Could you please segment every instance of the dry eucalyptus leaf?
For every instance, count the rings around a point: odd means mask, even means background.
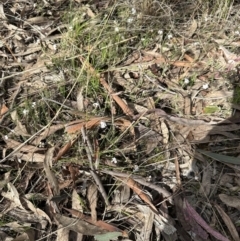
[[[57,236],[56,241],[64,241],[69,240],[69,234],[70,230],[66,228],[65,229],[62,225],[58,225]]]
[[[5,19],[6,21],[7,18],[4,12],[3,6],[2,2],[0,5],[0,17],[1,19]]]
[[[91,216],[93,221],[97,221],[97,215],[96,208],[97,206],[98,192],[97,186],[93,183],[88,187],[87,194],[87,198],[90,206],[91,212]]]
[[[52,160],[53,158],[54,146],[47,151],[44,161],[44,169],[48,180],[51,187],[52,187],[54,196],[56,196],[60,194],[59,185],[54,173],[52,172],[50,168],[52,165]]]
[[[219,213],[224,222],[228,228],[229,232],[231,235],[234,241],[238,241],[240,240],[239,235],[231,219],[230,218],[219,205],[216,204],[214,205],[217,210]]]
[[[169,139],[169,131],[167,126],[165,122],[162,120],[161,123],[161,130],[163,138],[162,142],[164,143],[162,144],[167,144]]]
[[[16,221],[12,222],[9,222],[3,225],[9,227],[14,231],[20,233],[24,232],[24,229],[25,231],[27,227],[30,228],[31,226],[31,224],[29,223],[20,223]]]
[[[14,206],[20,208],[24,209],[24,208],[21,203],[19,195],[17,190],[12,183],[9,182],[7,186],[8,186],[8,192],[2,192],[1,195],[6,198],[10,200],[10,201],[14,203]]]
[[[35,207],[28,199],[24,198],[24,202],[25,200],[27,207],[37,216],[35,217],[39,217],[42,221],[40,222],[42,226],[42,229],[45,229],[47,224],[52,224],[51,220],[47,214],[42,210],[38,208]]]
[[[79,210],[81,212],[83,212],[83,208],[80,201],[80,198],[75,188],[72,193],[72,209]],[[76,236],[77,234],[76,240],[79,241],[83,239],[83,234],[77,233]],[[65,233],[66,232],[69,230],[65,229]],[[61,241],[61,239],[58,240]],[[64,239],[63,241],[65,241]]]
[[[84,109],[84,101],[83,92],[83,88],[80,88],[79,92],[78,90],[77,99],[77,108],[79,111],[83,111]]]
[[[167,235],[171,235],[176,234],[176,228],[171,224],[174,223],[170,220],[167,220],[166,218],[159,214],[160,215],[155,215],[154,218],[154,222],[156,226],[160,231],[165,233]]]
[[[104,234],[106,233],[106,230],[101,229],[101,228],[88,223],[89,222],[84,221],[79,219],[71,218],[58,214],[56,214],[55,217],[58,222],[63,226],[68,229],[84,235],[95,236],[93,235]]]
[[[14,241],[30,241],[29,237],[27,233],[23,233],[19,235],[14,239],[12,240]]]
[[[140,234],[137,235],[137,241],[148,240],[150,240],[150,237],[152,233],[153,222],[155,214],[154,216],[154,214],[149,207],[142,205],[137,205],[138,209],[143,213],[145,217],[143,221],[143,227],[140,233]]]
[[[234,176],[233,176],[228,173],[224,173],[220,178],[219,185],[226,186],[224,187],[228,187],[232,186],[234,178]]]
[[[190,27],[187,35],[189,38],[193,36],[193,35],[197,29],[198,25],[197,21],[194,19],[192,22],[192,23]]]
[[[219,197],[221,201],[225,204],[230,207],[233,207],[239,210],[240,210],[240,198],[236,196],[229,196],[225,194],[219,194]]]
[[[128,202],[130,197],[130,189],[127,185],[123,184],[122,185],[115,189],[113,193],[114,193],[114,195],[112,199],[112,203],[115,204],[123,204]]]
[[[83,208],[80,201],[80,198],[75,188],[72,193],[72,209],[78,210],[82,212],[83,210]]]
[[[209,164],[206,168],[204,168],[203,172],[202,183],[200,189],[200,193],[205,196],[208,196],[210,194],[211,188],[211,179],[213,174],[212,173],[212,168]]]
[[[107,232],[109,233],[99,235],[95,235],[95,240],[100,241],[105,241],[118,240],[118,237],[123,235],[122,234],[121,232]]]
[[[4,173],[4,179],[0,181],[0,192],[4,186],[8,183],[9,183],[10,179],[10,177],[11,171]]]
[[[28,162],[32,162],[43,163],[44,161],[44,155],[36,153],[30,153],[24,154],[21,152],[16,152],[14,155],[19,159],[17,160],[22,160]]]
[[[25,128],[25,124],[24,126],[19,119],[18,115],[16,110],[15,110],[11,112],[11,116],[12,120],[16,123],[16,127],[13,129],[14,133],[15,134],[21,136],[27,137],[31,136],[27,131],[26,126]]]

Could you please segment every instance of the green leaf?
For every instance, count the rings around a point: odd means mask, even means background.
[[[230,156],[214,153],[209,151],[205,151],[200,149],[197,149],[197,151],[209,157],[221,162],[226,163],[240,165],[240,158],[238,158]]]
[[[122,236],[122,233],[120,232],[109,232],[105,234],[96,235],[94,236],[95,240],[100,241],[105,241],[114,240],[118,239],[119,236]]]

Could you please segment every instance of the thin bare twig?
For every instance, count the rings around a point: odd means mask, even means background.
[[[102,195],[107,206],[111,205],[110,204],[108,199],[107,194],[98,175],[92,170],[90,170],[90,172],[92,176],[94,179],[94,180],[98,187],[100,192]]]
[[[94,170],[93,164],[91,151],[89,147],[89,146],[90,145],[86,145],[85,147],[87,154],[89,162],[89,163],[91,170]],[[84,127],[82,127],[81,130],[82,136],[85,143],[86,140],[87,144],[88,144],[87,139],[87,137],[86,132]]]
[[[176,153],[174,158],[175,160],[175,164],[176,176],[177,184],[180,185],[181,185],[181,182],[180,171],[178,159]]]

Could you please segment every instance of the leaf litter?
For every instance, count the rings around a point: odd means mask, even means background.
[[[212,8],[200,2],[198,7],[192,0],[187,5],[176,2],[166,1],[160,6],[155,0],[142,3],[124,1],[120,4],[111,1],[86,3],[81,1],[38,2],[34,3],[7,1],[0,4],[0,15],[2,23],[2,37],[0,41],[0,64],[1,68],[0,99],[1,103],[0,116],[2,143],[1,178],[1,235],[6,240],[121,240],[170,240],[239,240],[239,136],[239,57],[238,2],[228,0],[225,6],[218,0]]]

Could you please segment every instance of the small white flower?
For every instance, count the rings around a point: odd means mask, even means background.
[[[32,102],[32,108],[35,108],[36,106],[36,102]]]
[[[133,8],[132,7],[131,12],[134,16],[136,14],[136,10],[137,9]]]
[[[152,181],[152,176],[151,175],[147,177],[147,181],[150,182]]]
[[[6,134],[4,137],[5,140],[8,140],[8,136]]]
[[[45,143],[42,141],[41,141],[38,146],[40,148],[44,148],[45,147]]]
[[[73,26],[69,26],[69,30],[72,31],[73,30]]]
[[[116,26],[114,30],[116,31],[114,32],[119,32],[119,28],[117,27]]]
[[[167,38],[169,39],[169,40],[173,38],[173,35],[172,34],[168,34]]]
[[[158,34],[161,35],[163,34],[163,30],[158,30]]]
[[[228,59],[228,64],[234,64],[236,62],[232,59],[230,59],[229,61]]]
[[[134,170],[133,171],[135,172],[139,170],[139,166],[138,165],[134,165]]]
[[[25,109],[23,111],[23,115],[26,116],[29,112],[29,110]]]
[[[117,160],[114,156],[111,161],[112,163],[117,164]]]
[[[133,18],[128,18],[127,21],[128,23],[132,23],[133,22]]]
[[[55,44],[54,43],[53,48],[56,52],[57,48],[57,45]]]
[[[190,80],[189,82],[189,79],[185,78],[184,80],[184,84],[187,84],[185,85],[189,84]]]
[[[100,121],[100,128],[105,129],[107,126],[106,122],[102,121]]]
[[[236,35],[240,35],[240,33],[238,30],[236,31],[235,32]]]
[[[207,84],[205,84],[201,87],[205,90],[209,88],[208,82]]]
[[[93,103],[93,107],[96,108],[98,108],[100,106],[98,102],[94,102],[96,103]]]

